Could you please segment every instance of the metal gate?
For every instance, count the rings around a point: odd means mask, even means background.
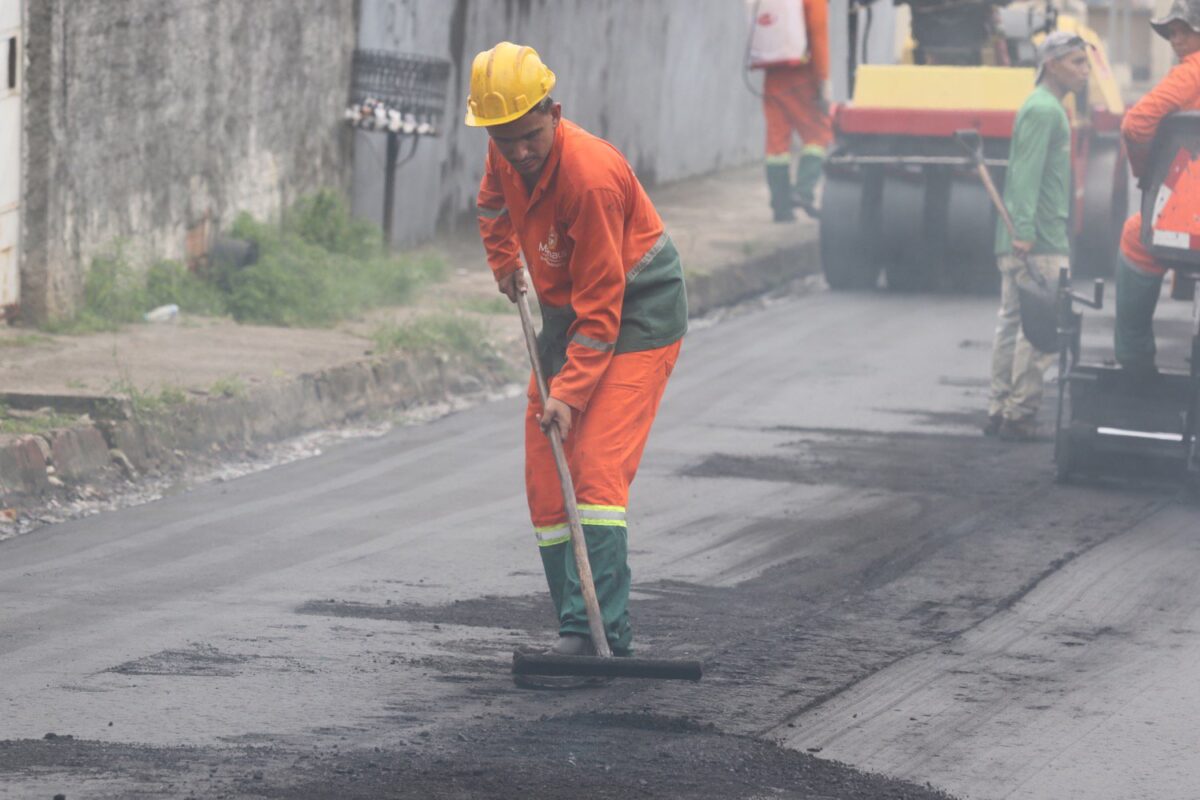
[[[19,206],[21,194],[21,131],[22,127],[21,88],[23,57],[21,33],[21,0],[0,0],[0,310],[6,312],[14,308],[19,301]]]

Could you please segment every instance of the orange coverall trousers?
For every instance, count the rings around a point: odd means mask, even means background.
[[[583,413],[576,410],[564,448],[574,485],[594,580],[608,641],[615,654],[629,654],[632,635],[627,606],[631,575],[627,562],[627,529],[625,517],[628,496],[660,402],[681,348],[681,340],[661,348],[614,355]],[[559,617],[560,634],[590,634],[560,485],[548,437],[542,431],[537,420],[543,406],[531,379],[525,425],[527,498],[552,599]]]
[[[812,65],[768,67],[765,71],[763,105],[766,124],[766,154],[768,158],[789,155],[793,130],[802,139],[805,148],[822,153],[833,141],[830,115],[819,99],[821,84]]]

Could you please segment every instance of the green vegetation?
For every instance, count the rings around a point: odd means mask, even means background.
[[[242,213],[234,223],[231,235],[257,242],[260,257],[256,263],[240,269],[217,263],[203,277],[170,260],[156,263],[143,273],[132,266],[122,242],[94,258],[85,280],[83,308],[73,320],[47,325],[48,330],[69,333],[115,330],[122,325],[141,321],[145,313],[155,307],[174,302],[185,313],[204,315],[229,315],[240,322],[322,328],[371,308],[407,302],[419,285],[444,277],[444,263],[430,255],[417,259],[392,256],[387,252],[378,226],[353,218],[340,195],[330,189],[302,199],[284,214],[281,224],[264,223]]]
[[[516,313],[516,306],[505,297],[499,296],[486,298],[475,296],[465,297],[459,303],[459,307],[464,310],[487,314],[503,314]]]
[[[19,348],[52,343],[54,340],[49,337],[37,334],[20,334],[13,336],[0,338],[0,348]]]
[[[430,256],[417,260],[389,256],[377,227],[352,218],[339,194],[326,191],[300,201],[285,215],[281,226],[268,225],[243,214],[234,224],[232,235],[257,242],[260,254],[258,263],[239,271],[226,270],[217,283],[228,286],[229,310],[236,320],[287,326],[327,326],[370,308],[407,302],[419,285],[444,277],[444,263]]]
[[[0,434],[34,434],[43,433],[58,428],[70,427],[76,420],[72,417],[59,414],[55,412],[24,414],[12,411],[4,404],[0,402]]]
[[[387,353],[400,350],[407,352],[462,356],[472,363],[489,364],[498,360],[484,325],[476,320],[465,317],[446,314],[429,315],[400,325],[384,325],[375,329],[371,335],[377,353]]]
[[[190,271],[182,264],[170,260],[153,265],[146,275],[146,296],[142,313],[159,306],[173,303],[178,305],[183,312],[208,316],[221,316],[227,313],[227,300],[219,287],[203,279]],[[142,319],[139,313],[137,320]]]
[[[182,388],[175,386],[163,386],[156,392],[151,388],[141,389],[126,376],[111,383],[108,388],[109,393],[128,402],[130,411],[134,417],[142,418],[160,415],[172,407],[180,405],[187,401],[187,394]]]
[[[232,375],[220,378],[213,383],[209,390],[209,395],[231,398],[243,396],[246,392],[247,387],[244,381],[236,375]]]

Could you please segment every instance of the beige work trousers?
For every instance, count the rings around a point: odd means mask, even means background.
[[[988,412],[990,416],[1002,415],[1006,419],[1015,421],[1032,419],[1037,413],[1043,393],[1044,373],[1056,360],[1056,353],[1045,353],[1034,348],[1026,338],[1021,328],[1019,299],[1016,278],[1025,267],[1020,260],[1010,255],[998,257],[998,266],[1002,275],[1001,302],[993,345],[991,391]],[[1067,255],[1033,255],[1028,258],[1030,268],[1041,274],[1051,286],[1057,285],[1059,270],[1070,263]]]

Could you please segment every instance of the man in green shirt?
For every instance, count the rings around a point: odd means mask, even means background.
[[[1053,286],[1060,269],[1069,265],[1068,219],[1071,193],[1071,124],[1062,103],[1065,96],[1085,89],[1090,71],[1086,42],[1074,34],[1058,31],[1049,34],[1038,48],[1039,62],[1035,88],[1017,113],[1012,137],[1003,199],[1014,223],[1017,238],[1011,239],[1002,219],[997,226],[995,252],[1002,277],[1002,296],[993,349],[991,395],[984,435],[997,435],[1007,440],[1023,441],[1035,438],[1035,419],[1043,391],[1043,377],[1056,355],[1035,349],[1021,331],[1018,282],[1032,279],[1024,271],[1038,272]]]

